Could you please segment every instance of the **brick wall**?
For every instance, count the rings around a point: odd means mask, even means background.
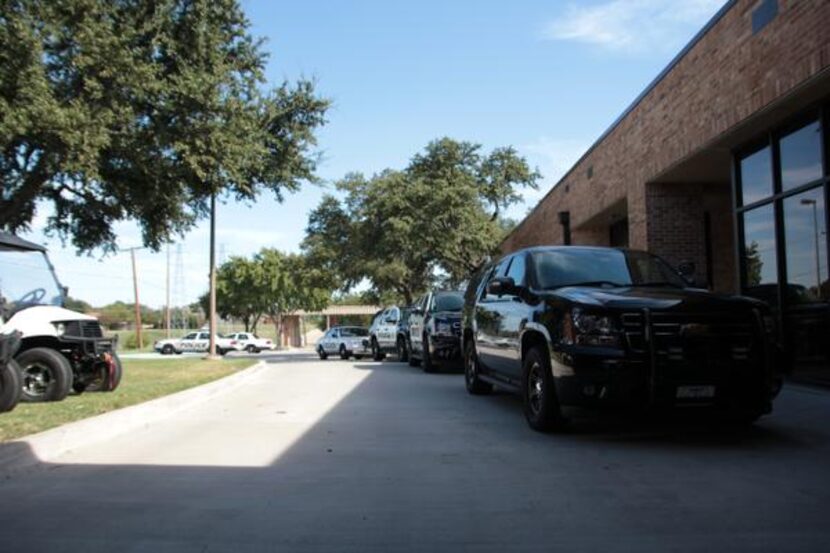
[[[798,86],[830,66],[830,0],[779,0],[779,15],[758,34],[752,35],[751,13],[758,0],[740,0],[734,5],[612,131],[582,160],[565,177],[501,245],[502,252],[507,252],[533,245],[562,243],[562,234],[556,213],[570,210],[574,243],[603,243],[603,230],[590,227],[587,223],[598,213],[627,198],[631,247],[646,249],[666,238],[649,239],[649,199],[646,185],[667,170],[738,126],[742,121],[791,92]],[[698,246],[688,243],[693,255],[699,255]],[[719,230],[720,236],[733,235],[724,229]],[[728,200],[722,189],[719,198]],[[720,279],[731,280],[724,272]],[[588,178],[588,168],[592,168],[592,177]],[[722,210],[722,201],[716,205]]]

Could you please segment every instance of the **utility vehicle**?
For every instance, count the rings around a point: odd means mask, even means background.
[[[95,317],[69,310],[64,307],[67,290],[59,282],[44,247],[5,232],[0,232],[0,334],[20,333],[19,348],[14,357],[20,368],[22,401],[58,401],[64,399],[71,389],[78,393],[86,391],[114,391],[121,380],[122,366],[115,351],[116,339],[104,337],[101,326]]]

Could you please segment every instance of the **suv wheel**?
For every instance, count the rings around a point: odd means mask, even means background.
[[[464,354],[465,352],[465,361],[464,365],[465,371],[465,382],[467,391],[472,395],[483,395],[491,393],[493,389],[492,385],[481,380],[479,376],[479,364],[473,340],[468,340],[465,345]]]
[[[322,360],[326,360],[328,356],[326,352],[324,350],[322,346],[319,346],[318,349],[318,354],[320,359]]]
[[[431,373],[435,372],[435,366],[431,358],[429,347],[429,339],[428,335],[424,334],[422,344],[422,355],[421,364],[422,368],[425,373]]]
[[[381,361],[385,358],[385,354],[380,351],[380,348],[376,338],[373,336],[371,343],[372,356],[375,361]]]
[[[405,362],[409,360],[409,353],[406,342],[405,338],[403,336],[399,336],[397,340],[397,354],[399,362]]]
[[[346,360],[349,358],[349,354],[344,344],[341,344],[341,345],[339,349],[339,355],[342,360]]]
[[[7,412],[12,410],[17,404],[20,398],[22,386],[21,381],[20,369],[17,363],[13,360],[9,360],[5,367],[0,368],[0,412]]]
[[[540,347],[534,347],[527,354],[523,363],[522,380],[522,396],[525,416],[529,425],[535,430],[542,432],[551,432],[561,430],[565,423],[559,405],[548,356]]]
[[[68,395],[73,379],[73,374],[69,361],[60,353],[50,348],[33,348],[20,354],[16,359],[20,366],[22,386],[21,400],[27,402],[61,401]]]

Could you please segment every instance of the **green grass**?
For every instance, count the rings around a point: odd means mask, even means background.
[[[67,423],[150,400],[209,382],[231,374],[256,363],[256,359],[230,359],[224,360],[180,359],[168,361],[123,359],[124,374],[119,388],[113,393],[87,393],[79,395],[72,394],[63,401],[50,403],[19,404],[12,412],[0,414],[0,441],[5,441],[46,430]]]

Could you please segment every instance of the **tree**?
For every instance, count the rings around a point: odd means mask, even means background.
[[[365,278],[371,282],[373,294],[378,298],[391,293],[410,304],[417,294],[433,285],[440,278],[451,285],[458,285],[479,268],[484,257],[492,253],[511,225],[500,216],[503,209],[518,200],[520,187],[535,187],[539,176],[512,148],[500,148],[485,156],[480,155],[480,145],[443,138],[430,143],[423,152],[414,156],[403,171],[387,170],[368,179],[360,174],[349,174],[337,184],[338,189],[346,195],[341,202],[333,196],[326,197],[311,215],[303,246],[309,261],[339,276],[342,287],[348,290]]]
[[[256,332],[257,325],[267,307],[266,299],[263,293],[263,270],[261,264],[255,261],[244,257],[234,256],[220,266],[217,271],[217,314],[224,319],[236,318],[242,321],[246,332]],[[208,296],[206,293],[200,300],[204,310],[208,312]]]
[[[91,312],[93,310],[92,306],[88,303],[82,300],[68,296],[64,299],[64,307],[67,309],[78,312],[85,313]]]
[[[759,250],[759,245],[756,241],[752,241],[750,245],[746,247],[745,260],[747,275],[747,286],[751,287],[760,285],[762,281],[762,276],[763,262]]]
[[[279,200],[284,192],[296,190],[302,181],[315,179],[314,130],[323,124],[328,102],[315,96],[312,82],[302,81],[267,90],[263,87],[266,56],[259,41],[249,35],[249,24],[237,0],[2,0],[0,35],[0,227],[12,231],[29,228],[38,204],[50,204],[53,210],[45,229],[71,241],[79,250],[112,249],[115,243],[114,223],[133,218],[142,230],[145,244],[157,250],[171,235],[184,233],[208,212],[210,196],[226,194],[239,200],[253,200],[263,191],[273,192]]]
[[[320,277],[315,269],[309,266],[306,259],[302,255],[294,254],[285,254],[275,249],[265,248],[256,255],[254,262],[260,265],[262,274],[261,289],[266,305],[266,312],[274,324],[278,341],[282,332],[282,316],[301,310],[319,310],[325,308],[331,295],[331,290],[319,287]]]

